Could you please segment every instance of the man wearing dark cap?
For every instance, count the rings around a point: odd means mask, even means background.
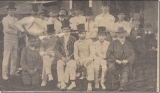
[[[71,82],[71,85],[66,89],[70,90],[75,87],[76,87],[75,81],[76,75],[76,61],[74,59],[74,43],[76,42],[76,38],[70,35],[71,29],[69,25],[69,21],[67,21],[62,24],[62,28],[64,35],[64,36],[59,38],[59,43],[58,41],[59,48],[58,50],[61,56],[60,57],[60,58],[57,63],[57,68],[58,80],[58,84],[57,86],[61,89],[65,89],[66,87],[66,83],[69,83],[69,78]]]
[[[107,62],[105,58],[106,58],[106,54],[108,47],[110,43],[110,42],[105,40],[106,36],[107,33],[111,33],[110,32],[106,32],[106,28],[104,27],[98,27],[98,38],[99,40],[95,42],[94,43],[94,50],[91,50],[95,53],[93,53],[94,57],[95,73],[95,88],[99,88],[99,78],[98,80],[99,72],[99,68],[101,65],[102,69],[101,80],[100,78],[101,82],[101,84],[100,82],[102,89],[106,89],[105,84],[104,86],[106,72],[107,70]]]
[[[87,91],[92,91],[92,82],[94,79],[94,68],[93,61],[92,52],[93,48],[92,45],[93,47],[92,43],[93,44],[92,40],[88,39],[86,39],[86,33],[85,29],[84,24],[81,24],[77,25],[78,30],[79,40],[74,43],[74,57],[79,67],[80,65],[80,67],[83,66],[87,69],[87,74],[88,86]],[[82,72],[82,77],[79,79],[84,79],[84,75]]]
[[[95,21],[96,25],[95,26],[96,28],[100,26],[105,26],[107,30],[112,31],[114,25],[115,19],[113,15],[109,14],[109,3],[107,1],[103,1],[105,2],[102,2],[101,10],[102,8],[102,14],[100,14],[96,16]]]
[[[87,31],[86,34],[86,38],[92,39],[93,41],[96,40],[97,36],[97,28],[94,28],[95,23],[93,17],[92,7],[88,7],[86,10],[85,17],[86,15],[85,29]]]
[[[20,64],[22,68],[22,76],[23,84],[26,86],[35,86],[35,87],[39,86],[40,80],[40,73],[42,69],[42,60],[40,55],[38,51],[35,50],[35,48],[37,37],[27,34],[29,35],[27,35],[29,44],[27,47],[23,48],[21,56],[21,60]]]
[[[136,62],[138,58],[140,58],[144,57],[145,52],[144,48],[145,50],[145,43],[144,45],[145,41],[145,33],[143,29],[139,27],[140,22],[138,21],[140,20],[133,19],[133,22],[134,26],[131,30],[130,35],[127,37],[128,39],[131,43],[136,54],[136,60],[135,60]]]
[[[41,42],[40,53],[43,59],[43,63],[42,78],[42,82],[41,86],[46,86],[46,85],[48,81],[52,81],[53,79],[52,73],[51,72],[51,68],[52,64],[55,64],[56,65],[55,61],[56,63],[59,57],[58,54],[58,37],[56,36],[55,35],[54,25],[53,24],[49,24],[48,26],[47,24],[47,35],[45,39],[46,40],[44,40]]]
[[[108,70],[111,69],[115,69],[115,66],[118,71],[120,76],[119,79],[120,77],[120,85],[118,90],[121,91],[123,91],[128,82],[129,72],[130,74],[130,69],[133,63],[135,58],[135,54],[133,48],[132,49],[132,44],[127,40],[125,39],[126,35],[126,32],[123,27],[119,27],[117,31],[116,31],[118,38],[118,39],[111,42],[108,48],[106,56],[108,65]]]
[[[118,22],[115,23],[114,26],[115,27],[119,28],[117,27],[123,27],[127,32],[128,36],[129,36],[131,29],[130,23],[126,21],[125,21],[124,17],[125,19],[125,11],[121,9],[120,10],[118,13]],[[116,38],[116,37],[115,36],[115,38]]]
[[[13,25],[18,21],[17,18],[14,17],[16,9],[15,4],[14,2],[9,2],[8,5],[7,9],[8,11],[8,15],[2,19],[3,29],[4,27],[3,31],[4,35],[4,49],[2,67],[2,76],[4,80],[8,80],[9,79],[8,76],[9,70],[8,72],[9,63],[9,59],[11,59],[10,74],[11,76],[16,74],[16,72],[17,66],[16,68],[17,63],[18,43],[18,29]]]

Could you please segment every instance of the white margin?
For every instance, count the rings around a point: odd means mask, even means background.
[[[159,10],[160,12],[159,8],[160,8],[159,6],[160,0],[158,0],[158,34],[157,32],[158,36],[158,43],[157,56],[157,92],[159,92],[159,33],[160,35],[159,30],[159,24],[160,26],[159,21],[160,21],[159,16]]]

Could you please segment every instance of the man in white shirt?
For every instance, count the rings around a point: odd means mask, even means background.
[[[118,14],[118,22],[117,22],[113,25],[118,28],[119,27],[123,27],[127,32],[127,36],[129,36],[131,31],[131,28],[130,23],[124,20],[125,16],[125,12],[122,10],[120,10]]]
[[[17,51],[18,47],[18,38],[17,33],[18,35],[18,29],[13,25],[18,21],[17,18],[14,17],[16,9],[15,7],[15,3],[13,2],[9,2],[8,5],[7,11],[8,9],[8,15],[2,19],[3,29],[4,27],[3,31],[4,35],[4,49],[2,67],[2,76],[4,80],[8,80],[9,79],[8,75],[9,59],[11,59],[10,74],[11,75],[15,75],[16,73],[17,57],[18,49]]]
[[[95,53],[93,53],[94,57],[95,73],[95,88],[99,88],[99,82],[98,78],[99,74],[99,68],[101,64],[102,70],[101,79],[101,83],[102,89],[106,89],[105,84],[104,86],[105,77],[107,69],[107,62],[105,58],[106,58],[106,54],[108,47],[110,43],[110,42],[105,40],[106,34],[107,34],[105,30],[107,28],[103,27],[98,27],[98,36],[99,40],[95,42],[94,43],[94,50],[91,50]]]
[[[86,10],[86,16],[85,29],[87,31],[86,34],[86,38],[89,38],[94,40],[97,36],[97,28],[94,28],[95,23],[93,19],[93,17],[92,8],[90,7],[89,6]]]
[[[105,26],[107,30],[112,31],[114,25],[115,19],[115,17],[113,15],[109,14],[109,5],[105,3],[102,3],[101,10],[102,8],[102,14],[98,14],[100,15],[96,16],[95,21],[96,25],[95,26],[96,28],[100,26]]]

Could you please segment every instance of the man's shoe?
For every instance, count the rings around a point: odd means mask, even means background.
[[[58,83],[57,86],[60,90],[61,87],[61,83]]]
[[[92,86],[93,85],[89,84],[88,85],[87,91],[92,91]]]
[[[106,89],[106,88],[103,82],[101,82],[101,86],[103,90]]]
[[[125,88],[121,87],[117,90],[120,91],[124,91],[124,89]]]
[[[50,79],[47,80],[52,81],[53,79],[53,78],[52,74],[48,74],[48,78]]]
[[[77,84],[73,83],[67,88],[67,90],[71,90],[77,86],[75,85]]]
[[[8,76],[4,75],[3,78],[4,80],[8,80],[9,79]]]
[[[98,89],[99,89],[99,83],[97,84],[95,84],[95,88]]]
[[[47,85],[47,81],[43,80],[42,81],[41,87],[45,87]]]

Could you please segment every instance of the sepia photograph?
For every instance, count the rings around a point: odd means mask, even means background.
[[[41,91],[53,92],[70,91],[83,92],[87,91],[92,92],[98,91],[109,92],[159,92],[159,40],[159,4],[159,0],[16,0],[1,0],[0,3],[0,74],[0,91],[32,91],[36,92]]]

